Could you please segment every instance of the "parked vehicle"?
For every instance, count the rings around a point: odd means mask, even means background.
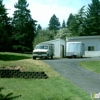
[[[48,44],[44,43],[44,44],[41,43],[37,45],[33,51],[33,59],[40,58],[47,58],[51,57],[51,59],[53,59],[54,53],[54,44]]]
[[[85,51],[85,47],[83,43],[81,42],[67,42],[66,45],[66,56],[69,57],[75,57],[73,58],[78,57],[83,57]]]

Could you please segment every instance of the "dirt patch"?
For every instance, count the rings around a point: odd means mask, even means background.
[[[26,71],[26,68],[21,66],[1,66],[0,69],[1,71],[1,69],[6,70],[15,70]]]

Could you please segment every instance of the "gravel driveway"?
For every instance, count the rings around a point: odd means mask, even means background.
[[[86,60],[91,60],[98,59],[100,58],[90,58],[70,59],[65,58],[61,59],[47,60],[41,60],[44,62],[51,66],[51,67],[61,75],[66,78],[73,83],[85,91],[90,94],[92,92],[94,92],[99,93],[100,91],[100,74],[95,73],[90,71],[78,66],[78,62]]]

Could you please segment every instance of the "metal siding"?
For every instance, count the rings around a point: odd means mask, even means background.
[[[91,38],[93,39],[84,38],[84,39],[79,38],[77,39],[71,39],[67,41],[70,42],[80,42],[84,43],[85,47],[85,57],[89,57],[100,56],[100,48],[97,46],[100,45],[100,39],[98,38],[93,38],[95,39]],[[94,46],[95,50],[94,48],[95,51],[88,51],[88,46]]]
[[[54,42],[55,44],[55,57],[60,57],[60,46],[59,41]]]

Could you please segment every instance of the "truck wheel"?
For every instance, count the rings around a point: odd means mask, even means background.
[[[77,58],[77,56],[75,55],[73,55],[73,58]]]
[[[42,59],[42,57],[39,58]]]
[[[49,57],[49,55],[47,53],[46,59],[50,58]]]
[[[51,59],[53,59],[53,55],[52,54]]]
[[[46,56],[46,60],[47,59],[50,57]]]
[[[83,56],[80,57],[83,58]]]
[[[34,61],[36,58],[37,57],[33,57]]]

